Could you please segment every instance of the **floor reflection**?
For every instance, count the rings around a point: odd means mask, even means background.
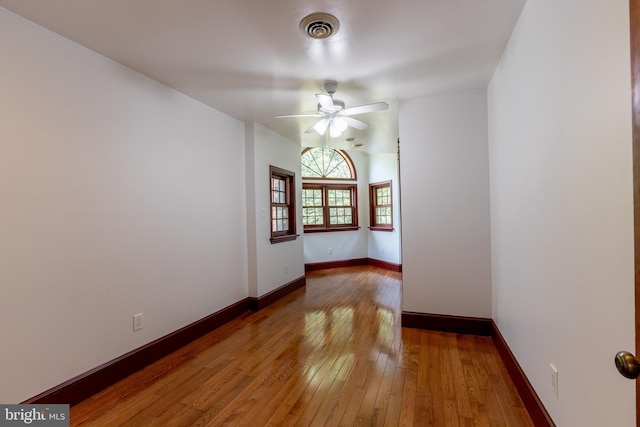
[[[308,381],[314,383],[317,373],[328,359],[317,356],[324,353],[333,361],[332,369],[349,374],[354,365],[365,361],[370,363],[372,369],[384,370],[387,359],[396,360],[402,344],[400,322],[400,305],[401,281],[398,274],[393,277],[383,274],[378,275],[369,273],[367,283],[358,282],[356,287],[353,282],[358,279],[352,274],[341,274],[333,272],[329,281],[327,274],[317,273],[323,280],[318,284],[314,283],[315,275],[308,277],[302,345],[310,352],[306,360],[310,366],[305,375]],[[331,294],[331,305],[320,297],[326,294]],[[324,301],[325,305],[318,306],[318,301]]]

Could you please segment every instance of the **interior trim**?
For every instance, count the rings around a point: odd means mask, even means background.
[[[493,341],[504,364],[530,416],[535,426],[546,426],[555,427],[555,424],[543,404],[515,357],[508,346],[497,326],[492,319],[491,324]]]
[[[23,404],[48,404],[63,403],[74,405],[84,400],[178,349],[252,310],[257,312],[297,289],[306,286],[306,277],[303,276],[259,298],[246,298],[206,317],[71,379],[23,402]],[[487,336],[492,336],[498,352],[535,425],[556,427],[551,418],[500,332],[492,319],[410,312],[403,311],[401,318],[402,327]]]
[[[53,404],[58,403],[74,405],[86,399],[156,361],[179,349],[210,332],[250,311],[259,311],[297,289],[306,286],[306,278],[303,276],[273,291],[258,298],[246,298],[160,338],[71,379],[23,402],[23,404]]]
[[[368,265],[368,258],[358,258],[354,259],[335,261],[321,262],[313,263],[309,263],[305,264],[305,272],[320,270],[335,268],[348,267],[357,266]]]
[[[355,258],[357,259],[311,263],[305,264],[305,272],[328,269],[345,267],[369,265],[397,272],[402,272],[402,264],[396,264],[371,258]]]
[[[459,316],[410,312],[402,311],[401,323],[402,327],[421,329],[472,335],[488,336],[492,335],[491,319]]]
[[[635,351],[637,356],[640,352],[640,0],[629,0],[630,28],[631,87],[632,127],[632,147],[634,218],[634,277]],[[636,397],[635,401],[636,413],[636,426],[640,427],[640,381],[635,381]]]
[[[302,287],[306,287],[306,277],[302,276],[260,297],[249,297],[248,299],[249,309],[255,311],[261,310],[294,291]]]
[[[156,361],[202,336],[249,311],[248,299],[244,299],[219,311],[186,326],[84,373],[46,391],[23,402],[23,404],[67,404],[74,405],[82,401]]]
[[[369,265],[389,270],[397,272],[402,272],[402,264],[397,264],[381,260],[374,259],[372,258],[368,258],[368,265]]]
[[[517,360],[511,351],[496,324],[492,319],[410,312],[403,311],[401,321],[402,327],[475,335],[490,336],[506,369],[516,388],[535,426],[546,427],[555,427],[555,424]]]
[[[261,310],[274,302],[299,288],[306,286],[306,278],[302,276],[285,285],[258,298],[246,298],[160,338],[101,365],[22,402],[28,404],[45,404],[64,403],[75,405],[158,360],[179,349],[249,311],[256,311]]]

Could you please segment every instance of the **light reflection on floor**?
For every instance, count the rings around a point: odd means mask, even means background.
[[[402,341],[399,314],[400,310],[400,281],[396,279],[383,283],[373,283],[369,286],[358,285],[362,288],[355,297],[352,292],[344,292],[346,300],[340,300],[339,293],[350,285],[348,281],[342,281],[340,275],[335,275],[325,289],[315,289],[312,285],[307,287],[307,292],[330,292],[336,296],[336,304],[319,308],[308,307],[304,316],[304,337],[301,345],[314,350],[307,359],[309,367],[305,374],[308,381],[315,387],[323,387],[318,373],[327,358],[317,358],[315,352],[322,351],[338,352],[334,364],[336,369],[341,369],[343,375],[348,375],[355,364],[365,361],[374,362],[372,366],[374,370],[384,370],[388,358],[395,360],[402,346]],[[313,294],[309,299],[317,299]],[[324,386],[331,385],[325,382]]]

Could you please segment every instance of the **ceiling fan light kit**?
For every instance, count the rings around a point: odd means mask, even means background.
[[[324,88],[327,93],[319,93],[315,95],[318,101],[318,112],[315,114],[300,114],[276,116],[276,118],[317,117],[322,118],[304,132],[307,133],[315,132],[323,136],[329,128],[329,135],[333,138],[339,137],[349,126],[359,130],[363,130],[367,128],[368,124],[350,116],[389,109],[387,102],[380,102],[353,107],[349,108],[345,108],[345,103],[338,99],[333,99],[333,95],[337,88],[337,81],[329,80],[324,83]]]

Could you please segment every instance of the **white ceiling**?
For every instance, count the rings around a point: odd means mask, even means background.
[[[95,0],[0,0],[0,5],[242,121],[255,121],[303,145],[322,145],[325,137],[303,133],[316,119],[274,119],[275,115],[315,112],[317,103],[314,94],[323,91],[324,79],[338,80],[336,98],[344,100],[347,107],[387,100],[390,110],[357,116],[371,126],[365,131],[349,130],[332,142],[333,147],[348,148],[347,137],[355,137],[366,151],[394,151],[398,132],[398,103],[402,100],[438,93],[486,87],[526,0]],[[339,32],[331,39],[313,40],[302,35],[298,25],[301,19],[311,12],[328,12],[340,20]]]

